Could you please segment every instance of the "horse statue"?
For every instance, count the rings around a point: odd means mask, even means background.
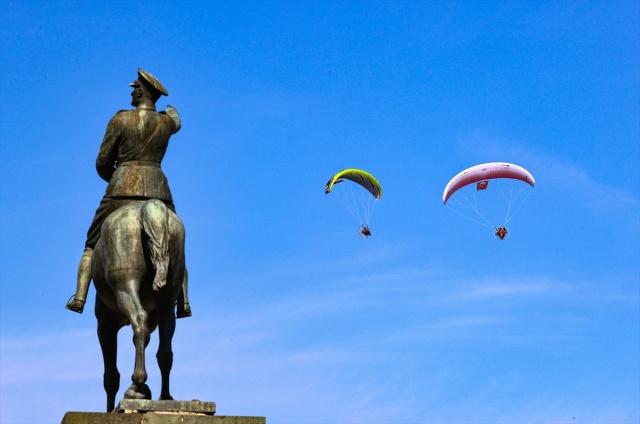
[[[135,366],[132,377],[132,384],[124,393],[124,399],[151,399],[151,392],[146,383],[145,350],[150,340],[150,334],[158,327],[159,345],[156,356],[162,379],[160,400],[170,400],[169,377],[173,362],[172,341],[175,329],[175,306],[186,275],[184,248],[185,232],[183,224],[179,217],[160,200],[151,199],[132,202],[118,209],[107,218],[101,228],[101,236],[95,248],[91,264],[93,281],[97,292],[95,310],[98,326],[98,335],[104,362],[104,373],[103,382],[107,397],[107,413],[115,408],[115,398],[120,386],[120,375],[117,368],[117,333],[125,325],[132,325],[135,350]]]

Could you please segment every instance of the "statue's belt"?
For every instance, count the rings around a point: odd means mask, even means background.
[[[117,167],[128,166],[150,166],[160,168],[160,163],[152,161],[140,160],[136,160],[138,161],[129,161],[117,164]]]

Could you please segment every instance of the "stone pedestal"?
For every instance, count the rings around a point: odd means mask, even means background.
[[[204,402],[197,400],[188,401],[166,400],[148,400],[124,399],[119,402],[114,411],[117,413],[133,413],[162,412],[189,413],[195,415],[214,415],[216,411],[216,404],[213,402]]]
[[[121,401],[113,412],[109,413],[75,412],[67,412],[60,424],[266,424],[266,417],[239,416],[214,416],[216,410],[214,402],[188,401],[163,401],[141,400],[126,400]]]

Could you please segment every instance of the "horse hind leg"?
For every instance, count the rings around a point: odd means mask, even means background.
[[[155,327],[153,327],[149,324],[147,324],[147,330],[143,342],[143,348],[142,363],[138,359],[139,340],[142,335],[134,331],[133,342],[136,352],[136,363],[133,376],[132,377],[132,383],[125,393],[125,398],[136,399],[152,399],[152,394],[150,389],[146,383],[147,378],[147,374],[145,366],[146,359],[145,358],[145,353],[150,341],[151,335]]]
[[[131,283],[123,285],[131,289],[119,291],[116,294],[120,310],[129,318],[133,332],[133,339],[135,350],[135,363],[134,372],[132,376],[132,383],[125,393],[125,398],[132,399],[151,399],[150,391],[146,383],[148,377],[145,364],[145,349],[149,342],[150,338],[150,332],[148,326],[148,314],[141,305],[135,290],[136,282],[140,281],[141,276],[128,279]]]
[[[148,238],[149,255],[155,271],[153,286],[155,293],[155,300],[160,342],[156,356],[162,377],[162,389],[160,399],[165,400],[172,399],[169,389],[169,377],[173,362],[172,339],[175,329],[175,319],[174,310],[177,292],[170,293],[176,288],[172,286],[164,288],[167,284],[167,275],[169,271],[170,254],[169,225],[169,211],[165,204],[158,200],[148,200],[141,209],[141,220],[144,231]],[[170,282],[178,281],[183,285],[183,275],[179,274],[181,278],[177,280],[173,274]],[[171,264],[175,268],[179,264]],[[183,263],[180,269],[184,268]]]
[[[146,383],[148,376],[145,363],[145,351],[150,339],[150,334],[147,325],[147,314],[141,306],[131,323],[134,335],[133,340],[135,348],[135,365],[134,372],[132,376],[132,384],[125,394],[125,397],[141,399],[151,399],[150,391]]]

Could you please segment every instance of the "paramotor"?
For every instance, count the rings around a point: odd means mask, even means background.
[[[504,162],[493,162],[476,165],[464,170],[453,177],[445,187],[442,197],[443,203],[460,215],[479,224],[490,227],[494,230],[494,235],[503,241],[509,233],[506,225],[525,202],[535,184],[535,180],[531,173],[520,166]],[[500,225],[494,224],[500,221]]]
[[[361,236],[365,238],[371,236],[371,232],[369,228],[369,224],[376,201],[382,197],[382,187],[374,176],[365,171],[357,169],[346,169],[334,175],[327,183],[325,187],[325,195],[333,192],[337,194],[348,210],[360,226],[358,231]],[[350,183],[341,184],[348,181]]]

